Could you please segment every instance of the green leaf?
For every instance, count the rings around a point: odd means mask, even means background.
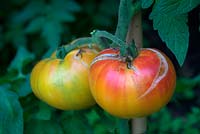
[[[14,71],[12,70],[17,71],[18,71],[18,72],[21,76],[22,72],[22,70],[25,65],[34,59],[34,55],[28,51],[25,47],[21,46],[20,47],[19,46],[15,57],[10,64],[8,68],[8,71]]]
[[[180,65],[182,65],[185,59],[188,47],[189,41],[189,32],[187,24],[187,16],[186,14],[174,16],[167,15],[162,13],[162,9],[160,12],[153,10],[150,16],[150,19],[153,19],[153,26],[155,30],[158,30],[158,32],[162,40],[166,43],[168,47],[175,55]],[[154,13],[156,12],[157,14]]]
[[[158,0],[154,5],[152,12],[150,15],[150,19],[154,20],[153,21],[153,26],[155,30],[158,30],[158,32],[162,40],[166,43],[169,48],[175,55],[180,65],[182,65],[183,64],[187,53],[189,42],[189,32],[187,24],[188,19],[186,13],[190,11],[198,5],[200,4],[200,1],[196,0]]]
[[[43,120],[50,120],[51,118],[51,116],[53,108],[46,104],[47,103],[41,102],[39,104],[39,110],[36,115],[36,119]]]
[[[179,5],[176,10],[178,10],[176,12],[180,14],[187,13],[189,12],[200,4],[200,0],[179,0]]]
[[[197,128],[188,128],[190,129],[185,129],[183,132],[183,134],[199,134],[199,129]]]
[[[60,125],[58,125],[60,124],[52,120],[47,121],[45,120],[29,120],[31,121],[27,123],[25,127],[25,134],[64,134],[64,133]]]
[[[12,19],[12,23],[14,24],[18,23],[17,24],[28,22],[27,21],[32,19],[32,18],[41,13],[41,12],[44,8],[44,3],[41,1],[30,1],[24,8],[23,10],[14,14],[13,13]]]
[[[200,115],[200,108],[196,107],[192,107],[192,114],[195,116]],[[199,119],[200,121],[200,118]]]
[[[71,134],[75,132],[77,133],[75,134],[91,134],[91,129],[86,119],[83,115],[84,114],[74,112],[72,116],[67,116],[61,120],[61,123],[62,127],[66,134]],[[78,126],[78,130],[77,128]]]
[[[51,4],[54,9],[63,10],[65,12],[77,12],[81,10],[81,8],[79,4],[74,0],[52,0],[52,4]]]
[[[42,36],[46,39],[47,43],[48,44],[50,49],[49,50],[46,54],[47,55],[48,53],[48,55],[54,51],[55,51],[55,50],[58,46],[59,44],[60,46],[61,40],[60,35],[62,31],[62,27],[60,23],[56,21],[50,20],[48,21],[46,21],[44,26],[42,30]]]
[[[155,4],[154,5],[153,10],[151,14],[151,16],[160,15],[164,15],[175,16],[187,13],[200,4],[200,1],[198,0],[157,0]]]
[[[143,9],[148,8],[153,4],[154,0],[141,0],[141,4],[142,8],[145,8]]]
[[[88,122],[90,125],[94,124],[101,119],[97,112],[94,110],[89,111],[91,112],[86,113],[86,116],[88,120]]]
[[[178,92],[185,92],[187,90],[191,90],[196,86],[199,84],[200,84],[200,75],[197,76],[193,78],[181,78],[177,79],[176,90]]]
[[[73,12],[77,12],[81,10],[81,6],[74,0],[73,0],[64,1],[67,3],[64,5],[66,10],[69,11]]]
[[[16,90],[16,91],[19,97],[24,97],[30,94],[31,93],[32,93],[31,87],[30,84],[30,74],[27,74],[25,77],[25,79],[21,80],[21,82],[18,88],[16,87],[15,86]]]
[[[51,6],[52,11],[51,9],[49,14],[49,11],[47,11],[47,15],[51,17],[51,15],[53,19],[61,22],[73,22],[75,19],[75,15],[72,13],[79,11],[80,11],[80,7],[75,1],[69,0],[68,1],[62,0],[54,0]]]
[[[12,43],[15,47],[16,48],[20,46],[25,46],[27,43],[27,39],[25,33],[24,33],[22,25],[19,25],[15,24],[9,27],[11,28],[7,30],[4,34],[4,40],[7,44],[8,41],[8,43]]]
[[[75,21],[75,17],[72,13],[68,12],[65,12],[57,10],[57,11],[52,12],[52,14],[51,14],[54,18],[56,20],[62,22],[71,22]]]
[[[9,86],[0,86],[0,121],[0,134],[23,134],[23,111],[21,106],[18,100],[18,96],[13,92],[9,90],[8,91]]]
[[[42,29],[43,25],[44,25],[45,19],[44,17],[38,17],[34,19],[28,24],[29,25],[25,28],[25,32],[28,33],[33,33],[37,32]]]
[[[181,129],[183,125],[181,124],[183,124],[183,120],[181,118],[177,118],[175,119],[174,119],[171,126],[172,126],[172,128],[173,132],[177,132]]]
[[[94,124],[93,125],[92,127],[96,127],[94,129],[94,133],[97,134],[105,134],[103,133],[108,134],[106,133],[111,134],[116,134],[116,133],[118,134],[119,132],[117,124],[117,119],[119,118],[116,118],[108,113],[104,111],[101,109],[98,108],[100,107],[95,107],[97,108],[97,112],[101,118],[101,120]]]

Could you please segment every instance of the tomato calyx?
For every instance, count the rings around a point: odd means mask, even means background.
[[[66,54],[65,48],[62,46],[58,48],[57,47],[56,54],[56,58],[63,59],[64,59],[64,58]]]
[[[136,57],[132,57],[131,55],[121,56],[118,48],[111,48],[103,50],[105,51],[109,50],[113,50],[116,52],[114,53],[105,53],[101,54],[94,58],[91,64],[91,66],[97,62],[100,61],[106,60],[110,60],[122,62],[127,65],[127,68],[133,70],[135,70],[135,68],[132,63],[133,63],[133,62]]]
[[[107,31],[93,30],[91,33],[93,39],[96,40],[107,39],[113,42],[110,45],[110,47],[115,49],[116,47],[120,52],[120,56],[123,57],[127,57],[124,59],[133,59],[138,56],[138,51],[135,45],[134,41],[130,44],[125,43],[125,42],[116,36],[111,34],[112,33],[105,32]],[[130,58],[131,57],[133,58]]]
[[[86,51],[81,48],[80,48],[76,54],[76,57],[79,57],[79,55],[82,59],[82,54],[86,52]]]
[[[126,60],[125,58],[127,64],[127,68],[130,69],[135,70],[135,69],[132,64],[132,63],[134,59],[132,56],[126,56]]]

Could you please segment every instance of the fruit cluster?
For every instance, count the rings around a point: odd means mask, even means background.
[[[37,63],[33,69],[31,75],[31,86],[34,94],[43,101],[56,108],[64,110],[75,110],[87,108],[97,103],[101,107],[106,111],[115,116],[123,118],[143,117],[152,114],[168,103],[173,94],[176,82],[176,73],[172,63],[168,57],[163,53],[156,49],[147,48],[139,49],[136,57],[132,58],[125,57],[120,55],[120,50],[112,48],[105,49],[101,51],[94,45],[96,47],[90,47],[85,43],[82,47],[76,48],[65,54],[63,58],[59,58],[55,51],[50,58],[44,59]]]

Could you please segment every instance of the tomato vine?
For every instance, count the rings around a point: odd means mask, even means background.
[[[116,30],[115,35],[113,35],[105,31],[94,30],[91,34],[93,38],[99,38],[103,37],[108,39],[112,41],[111,47],[116,47],[120,49],[120,56],[125,57],[126,57],[129,66],[133,59],[134,58],[137,56],[138,52],[134,42],[134,40],[129,40],[130,44],[125,43],[127,36],[129,30],[128,30],[130,23],[131,19],[135,14],[141,10],[140,2],[138,0],[134,1],[130,0],[120,0],[120,3],[118,13],[118,21]],[[129,120],[123,119],[119,119],[118,121],[118,125],[120,129],[120,134],[128,134],[130,133],[129,129]],[[131,57],[131,59],[128,58]],[[131,10],[132,7],[132,12]]]

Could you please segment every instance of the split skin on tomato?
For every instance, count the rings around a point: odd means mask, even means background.
[[[31,86],[34,94],[40,99],[52,106],[59,109],[66,110],[73,110],[82,109],[86,108],[95,104],[95,101],[92,96],[89,87],[88,76],[89,70],[89,66],[91,62],[97,54],[96,49],[83,48],[79,49],[73,50],[66,55],[64,59],[57,59],[54,52],[51,57],[43,60],[38,63],[33,69],[31,75]]]
[[[156,49],[152,49],[146,48],[138,51],[138,55],[129,65],[119,54],[119,50],[113,49],[108,49],[104,50],[95,58],[91,64],[89,78],[90,86],[92,94],[99,105],[106,111],[111,114],[122,118],[126,118],[141,117],[149,115],[157,111],[161,108],[168,103],[173,94],[176,82],[176,75],[175,70],[172,63],[166,55],[160,51]]]

